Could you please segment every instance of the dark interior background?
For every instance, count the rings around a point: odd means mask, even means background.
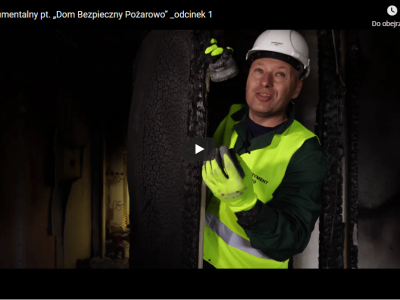
[[[67,148],[83,148],[82,176],[73,183],[69,201],[65,235],[65,267],[75,268],[77,260],[90,259],[98,254],[98,246],[93,245],[91,234],[94,229],[91,207],[91,172],[95,167],[91,161],[101,146],[95,136],[101,133],[114,148],[123,148],[132,90],[132,63],[141,41],[147,32],[140,30],[110,31],[70,30],[38,30],[10,31],[2,30],[3,41],[0,74],[0,152],[0,245],[0,268],[14,268],[20,266],[31,268],[54,268],[56,264],[56,243],[54,235],[49,234],[50,199],[54,182],[54,156],[53,145],[56,128],[58,133],[58,142]],[[358,228],[359,268],[400,268],[400,170],[400,136],[396,123],[400,118],[400,80],[399,67],[400,33],[394,30],[360,31],[361,60],[359,94],[359,220]],[[209,137],[214,132],[219,123],[226,115],[232,103],[245,103],[245,87],[247,72],[246,54],[262,30],[213,30],[210,34],[218,40],[218,45],[232,47],[240,72],[237,77],[226,82],[212,83],[209,98]],[[309,43],[312,71],[296,103],[297,119],[314,132],[318,92],[318,55],[316,30],[299,30]],[[313,237],[303,256],[295,257],[295,267],[318,268],[318,234]],[[18,262],[19,251],[26,253],[25,261]],[[24,232],[25,240],[19,240],[21,227]],[[346,59],[342,50],[342,61]]]

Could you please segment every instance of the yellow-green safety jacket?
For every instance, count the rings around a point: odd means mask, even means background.
[[[259,200],[257,211],[253,213],[253,220],[250,225],[240,223],[241,212],[234,214],[227,205],[213,196],[207,208],[204,242],[204,259],[217,268],[288,268],[288,261],[294,255],[303,251],[307,245],[321,210],[320,192],[322,183],[326,175],[326,156],[316,135],[294,119],[293,109],[287,121],[275,131],[252,139],[249,149],[250,155],[243,146],[247,137],[246,121],[248,117],[248,106],[244,104],[236,104],[231,106],[228,116],[221,122],[214,135],[217,146],[225,145],[236,150],[252,171],[254,188]]]

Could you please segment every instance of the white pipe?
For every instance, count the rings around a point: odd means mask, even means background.
[[[207,194],[205,182],[203,181],[202,180],[201,193],[200,215],[199,240],[199,246],[198,265],[198,269],[203,269],[203,255],[204,235],[205,219],[206,199],[206,192]]]

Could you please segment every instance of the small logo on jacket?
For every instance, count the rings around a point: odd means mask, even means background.
[[[265,184],[269,183],[268,182],[268,181],[257,175],[253,173],[252,172],[253,178],[254,178]],[[253,179],[253,183],[256,183],[256,180]]]

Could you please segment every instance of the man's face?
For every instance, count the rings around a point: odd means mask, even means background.
[[[261,58],[255,60],[252,64],[249,73],[246,86],[246,101],[249,106],[251,116],[264,117],[285,115],[287,106],[292,99],[297,98],[302,86],[302,81],[299,80],[297,71],[289,64],[280,60],[269,58]]]

